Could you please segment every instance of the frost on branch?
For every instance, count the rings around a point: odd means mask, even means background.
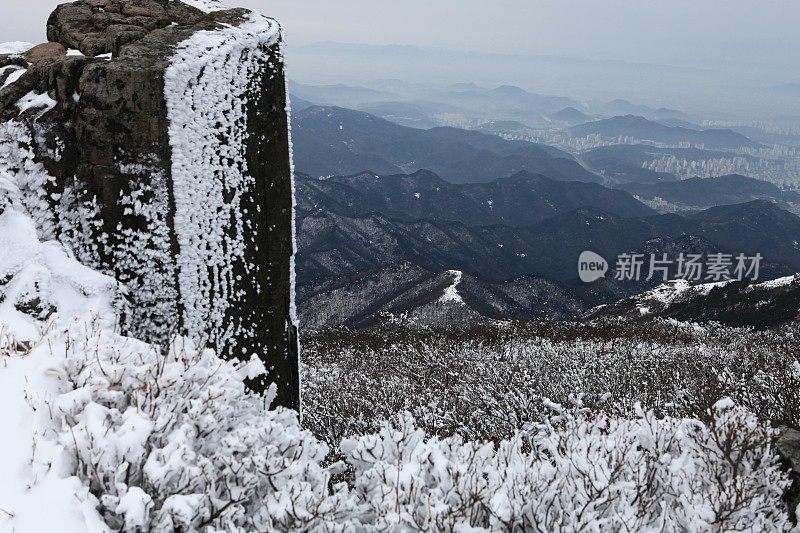
[[[55,382],[51,391],[43,391],[34,378],[25,395],[36,412],[31,485],[51,477],[71,477],[87,488],[107,525],[114,530],[330,531],[421,530],[517,530],[746,531],[788,531],[788,517],[781,499],[788,482],[771,450],[774,430],[728,400],[715,404],[701,419],[664,417],[639,409],[629,418],[590,412],[576,396],[570,409],[548,401],[553,415],[494,442],[467,441],[460,437],[429,437],[409,414],[381,424],[377,432],[345,438],[340,447],[344,462],[325,467],[329,448],[300,426],[294,411],[263,409],[270,398],[250,394],[243,384],[251,363],[240,367],[180,339],[168,351],[119,335],[95,320],[60,321],[58,316],[22,357]],[[5,358],[20,358],[12,336],[0,340],[0,351]],[[331,485],[332,474],[345,475],[346,484]]]
[[[158,348],[99,328],[77,323],[53,335],[39,349],[63,355],[54,361],[60,376],[61,394],[54,398],[42,398],[36,410],[53,414],[49,427],[42,428],[39,439],[57,441],[71,460],[72,474],[78,476],[98,498],[102,515],[111,528],[124,530],[197,531],[209,527],[218,531],[289,530],[345,520],[352,512],[345,487],[329,490],[329,473],[321,466],[328,450],[307,431],[300,428],[294,411],[264,409],[271,399],[248,393],[234,363],[219,359],[211,350],[197,350],[187,341],[175,341],[165,355]],[[46,469],[50,458],[38,457],[37,468]]]
[[[733,531],[788,530],[788,516],[781,499],[788,482],[771,450],[774,430],[731,402],[720,402],[707,413],[706,421],[659,416],[640,410],[631,419],[588,412],[577,398],[574,409],[551,404],[556,414],[506,439],[486,443],[426,436],[409,414],[381,425],[379,432],[347,438],[340,444],[344,463],[324,468],[328,448],[300,426],[293,411],[264,411],[263,398],[249,394],[235,365],[183,342],[174,343],[166,356],[154,347],[85,325],[49,336],[47,346],[66,356],[57,367],[61,380],[61,394],[38,405],[39,412],[52,414],[39,438],[58,442],[70,459],[70,473],[79,477],[97,498],[105,520],[114,529],[253,530],[455,530],[474,527],[489,531],[519,530],[662,531],[704,530]],[[331,474],[348,472],[347,483],[331,486]],[[40,456],[36,468],[46,468],[49,460]]]
[[[745,410],[721,404],[712,411],[709,425],[693,419],[658,418],[646,411],[634,419],[562,414],[559,424],[543,423],[535,434],[520,434],[493,444],[466,442],[457,436],[445,439],[427,438],[408,414],[393,425],[384,425],[378,434],[346,439],[341,445],[348,462],[355,467],[354,491],[363,511],[375,516],[372,525],[381,530],[465,530],[476,527],[494,531],[788,531],[788,516],[780,500],[788,483],[770,450],[772,431]]]

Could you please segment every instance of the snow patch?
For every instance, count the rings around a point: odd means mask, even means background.
[[[652,311],[644,303],[651,302],[661,304],[657,310],[662,310],[667,308],[675,302],[680,301],[696,296],[706,296],[715,288],[722,287],[732,282],[732,280],[728,280],[710,283],[691,285],[688,280],[678,279],[666,282],[649,291],[643,293],[635,299],[643,303],[639,305],[639,312],[644,316]]]
[[[15,105],[19,110],[20,114],[30,109],[38,109],[43,108],[39,114],[43,114],[55,107],[58,103],[46,93],[39,93],[31,91],[18,100]]]
[[[31,49],[34,45],[31,43],[19,41],[13,41],[11,42],[6,42],[0,43],[0,54],[21,54]]]
[[[191,6],[201,10],[206,13],[228,9],[228,7],[224,3],[219,0],[180,0],[184,3]]]
[[[449,270],[446,275],[452,276],[453,280],[452,284],[446,288],[439,300],[442,303],[454,302],[463,305],[465,304],[457,289],[462,280],[463,274],[460,270]]]
[[[247,362],[242,363],[237,369],[239,374],[242,379],[248,379],[252,380],[264,375],[267,374],[267,370],[265,366],[258,355],[254,353]]]
[[[0,216],[0,281],[7,280],[0,288],[0,330],[20,340],[31,341],[41,336],[42,323],[55,312],[65,318],[84,315],[99,316],[114,316],[115,302],[122,290],[115,280],[91,270],[74,260],[58,241],[40,241],[33,220],[22,211],[13,207],[6,209]]]
[[[747,291],[758,290],[769,290],[791,285],[796,281],[800,280],[800,275],[792,275],[760,283],[752,285],[747,288]]]
[[[5,88],[13,84],[27,72],[27,69],[23,68],[18,68],[8,76],[8,77],[0,88]]]

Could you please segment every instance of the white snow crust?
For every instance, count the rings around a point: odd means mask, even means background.
[[[13,41],[11,42],[6,42],[0,43],[0,54],[21,54],[31,49],[34,45],[31,43],[20,41]]]
[[[445,290],[439,301],[443,303],[453,302],[464,305],[465,303],[458,291],[458,286],[461,282],[463,274],[460,270],[449,270],[446,275],[452,276],[453,280],[451,284]]]
[[[219,0],[180,0],[184,3],[201,10],[206,13],[227,9],[229,8],[224,3]]]
[[[233,264],[243,262],[245,235],[249,230],[240,207],[241,200],[253,183],[243,153],[247,132],[246,106],[251,82],[262,65],[264,48],[274,44],[279,37],[279,27],[274,21],[254,13],[238,27],[229,26],[217,31],[199,31],[179,45],[165,74],[165,94],[168,110],[170,143],[172,150],[172,174],[176,210],[174,224],[180,250],[177,260],[179,290],[184,308],[184,322],[191,339],[204,339],[207,331],[217,332],[212,340],[219,347],[241,332],[234,329],[242,326],[223,323],[229,304],[240,296],[234,290]]]

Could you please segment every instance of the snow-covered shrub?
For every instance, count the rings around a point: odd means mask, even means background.
[[[772,452],[773,430],[753,414],[727,400],[716,404],[699,419],[662,416],[638,408],[628,417],[586,409],[580,396],[573,396],[570,409],[542,400],[526,427],[490,441],[468,440],[457,434],[449,437],[430,436],[409,413],[378,424],[378,430],[345,438],[338,451],[344,461],[326,468],[329,448],[301,427],[293,411],[266,409],[269,399],[247,393],[242,382],[249,371],[178,340],[165,355],[158,348],[116,334],[93,321],[52,322],[44,335],[22,356],[13,354],[16,343],[0,345],[3,356],[37,359],[55,384],[48,392],[33,382],[28,398],[36,413],[32,470],[36,479],[55,475],[84,483],[104,520],[113,531],[546,531],[787,531],[789,517],[780,500],[788,483]],[[333,473],[343,476],[348,483],[330,484]]]
[[[543,397],[566,405],[571,395],[583,394],[583,401],[591,409],[625,417],[634,416],[637,403],[663,416],[700,417],[721,398],[728,397],[763,419],[800,427],[800,334],[796,327],[765,332],[710,326],[702,327],[665,321],[642,324],[605,323],[597,324],[547,323],[507,324],[463,330],[391,328],[356,332],[340,330],[305,335],[303,344],[304,424],[335,449],[341,438],[376,431],[382,422],[399,412],[410,411],[426,434],[446,437],[457,433],[468,440],[496,440],[512,436],[516,430],[547,415]]]
[[[379,530],[442,531],[475,531],[476,527],[494,531],[771,531],[788,530],[788,516],[780,501],[787,483],[770,451],[771,430],[748,412],[725,401],[714,406],[707,425],[695,419],[658,418],[650,411],[631,419],[568,413],[540,426],[532,437],[522,433],[496,443],[465,442],[460,436],[429,439],[408,414],[393,424],[384,424],[377,434],[346,439],[341,447],[349,463],[355,466],[354,489],[365,513],[375,518],[371,525]]]
[[[13,254],[0,255],[0,375],[5,411],[1,423],[8,431],[0,471],[6,474],[0,526],[19,531],[381,531],[386,529],[436,531],[782,531],[789,527],[781,498],[787,483],[771,451],[772,430],[763,420],[782,417],[796,421],[800,375],[794,332],[756,334],[661,324],[651,328],[596,330],[579,326],[525,330],[517,326],[489,328],[481,332],[415,332],[403,326],[398,333],[311,339],[306,375],[307,424],[336,450],[300,426],[295,412],[268,409],[270,398],[247,393],[243,379],[256,369],[220,360],[214,353],[176,339],[167,351],[115,333],[117,301],[122,290],[114,280],[80,266],[58,242],[42,240],[31,219],[10,194],[0,209],[0,246]],[[725,392],[760,416],[726,401],[707,407],[709,399]],[[545,397],[574,405],[566,410]],[[349,483],[331,484],[333,474]],[[345,461],[324,467],[337,455]],[[410,410],[390,424],[384,420]],[[37,517],[53,510],[53,520]]]
[[[329,450],[298,424],[296,413],[285,409],[267,410],[270,399],[247,393],[243,383],[244,370],[222,360],[209,350],[199,350],[178,340],[165,355],[158,348],[76,321],[65,331],[53,332],[37,349],[53,351],[53,369],[60,377],[61,395],[40,399],[36,410],[49,414],[51,425],[38,438],[59,443],[73,462],[69,474],[79,476],[99,500],[101,514],[112,528],[128,531],[219,530],[263,531],[300,529],[337,522],[353,514],[345,487],[337,487],[329,494],[329,473],[320,465]],[[50,458],[39,458],[40,468],[46,468]]]

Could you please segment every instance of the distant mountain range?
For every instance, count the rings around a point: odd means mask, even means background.
[[[652,289],[658,280],[630,282],[614,281],[613,275],[590,285],[577,281],[577,257],[586,249],[606,257],[612,266],[620,253],[663,254],[675,259],[681,253],[762,253],[761,279],[768,279],[800,272],[800,219],[769,201],[759,200],[679,215],[657,215],[625,192],[590,183],[557,181],[525,172],[484,184],[452,184],[425,170],[409,175],[378,176],[371,173],[321,179],[297,175],[298,301],[302,316],[309,328],[336,325],[367,328],[383,314],[404,315],[424,323],[474,323],[497,319],[575,318],[600,303],[609,303]],[[707,194],[724,193],[726,180],[741,181],[741,177],[726,177]],[[444,296],[453,294],[454,272],[458,271],[458,301]],[[761,183],[742,182],[764,193]]]
[[[314,177],[355,174],[367,170],[383,175],[409,173],[422,169],[429,169],[451,183],[470,183],[487,182],[522,171],[545,175],[553,179],[570,181],[601,182],[602,178],[586,170],[567,153],[548,146],[521,141],[509,141],[495,135],[453,128],[437,128],[424,130],[401,126],[370,114],[341,108],[313,106],[293,113],[293,137],[295,166],[298,171]]]
[[[694,178],[677,181],[666,181],[655,183],[626,183],[615,186],[641,198],[650,199],[659,198],[687,209],[702,209],[714,206],[736,204],[758,199],[767,199],[783,205],[791,207],[800,204],[800,193],[781,189],[774,184],[739,175],[728,175],[709,178]]]
[[[627,220],[585,208],[523,229],[505,226],[471,227],[456,223],[410,222],[392,220],[378,214],[361,217],[344,217],[322,212],[299,219],[298,296],[300,313],[305,327],[317,328],[335,325],[367,327],[381,320],[381,314],[403,315],[425,324],[472,324],[490,320],[515,319],[575,319],[601,303],[611,304],[585,316],[589,319],[614,316],[645,316],[631,300],[617,301],[652,289],[659,281],[618,282],[611,276],[592,284],[582,284],[575,279],[577,256],[583,249],[596,250],[611,261],[621,252],[666,254],[673,259],[680,253],[754,252],[759,246],[791,248],[789,233],[796,236],[800,219],[788,217],[783,222],[779,209],[764,202],[751,202],[726,213],[728,231],[719,233],[716,222],[723,214],[710,210],[691,220],[671,215]],[[682,310],[673,307],[668,315],[649,305],[652,316],[671,316],[682,319],[724,320],[732,325],[774,325],[795,315],[800,294],[795,290],[789,299],[762,305],[755,300],[745,305],[746,313],[737,318],[737,299],[717,298],[710,311],[699,301]],[[761,267],[761,280],[785,276],[800,269],[796,248],[790,265],[775,261],[776,254],[766,252]],[[765,223],[754,232],[741,232],[741,226],[758,213],[776,216],[768,230]],[[757,312],[759,305],[782,310],[779,315]],[[764,231],[773,231],[776,236],[764,238]],[[724,241],[728,246],[718,244],[710,239]]]
[[[641,217],[656,214],[653,210],[643,204],[624,191],[609,189],[594,183],[556,181],[543,176],[523,171],[512,176],[480,184],[451,184],[430,171],[421,170],[409,175],[402,174],[382,177],[368,172],[355,175],[321,180],[302,175],[297,176],[296,196],[298,216],[304,216],[320,210],[346,216],[360,216],[375,212],[400,220],[415,220],[422,219],[438,222],[458,222],[472,226],[503,224],[514,226],[530,225],[581,207],[594,207],[621,217]]]
[[[675,145],[686,143],[693,145],[703,145],[709,149],[759,148],[761,145],[738,133],[724,129],[711,129],[699,131],[682,127],[671,127],[645,118],[641,116],[625,115],[591,122],[570,128],[571,134],[576,137],[583,137],[591,135],[599,135],[607,138],[630,137],[642,141],[649,141],[666,144]]]
[[[441,102],[471,110],[486,108],[501,110],[516,110],[524,116],[543,116],[566,107],[578,105],[576,101],[570,98],[558,96],[549,96],[533,93],[516,86],[504,85],[493,89],[471,88],[465,88],[458,90],[432,92],[428,95],[428,99]]]
[[[567,107],[559,111],[548,116],[547,118],[553,121],[563,123],[571,126],[583,124],[592,120],[592,117],[573,107]]]
[[[294,96],[293,137],[296,170],[298,306],[306,327],[337,325],[366,328],[390,313],[428,324],[474,323],[499,319],[578,318],[595,306],[653,290],[658,281],[621,282],[612,275],[588,285],[577,279],[577,257],[589,249],[613,262],[622,252],[676,256],[681,253],[761,253],[761,279],[783,276],[800,271],[800,218],[786,210],[800,205],[800,195],[761,181],[737,175],[679,181],[674,174],[650,171],[645,166],[662,158],[695,161],[729,158],[731,149],[759,146],[747,137],[728,130],[703,130],[688,126],[681,111],[646,109],[648,117],[622,116],[571,127],[573,136],[591,132],[607,137],[627,137],[669,145],[702,144],[706,149],[662,147],[645,144],[600,147],[575,156],[550,146],[500,137],[526,136],[530,129],[524,122],[508,119],[485,122],[474,130],[432,126],[430,102],[382,101],[400,91],[415,90],[390,80],[372,92],[344,86],[332,86]],[[476,102],[488,97],[523,102],[532,95],[514,86],[487,89],[465,84],[444,89],[448,101]],[[333,94],[354,99],[375,98],[366,108],[391,120],[366,112],[314,104]],[[552,113],[551,121],[563,125],[592,118],[571,104]],[[627,306],[590,316],[625,316]],[[658,215],[649,205],[682,213]]]
[[[577,258],[583,250],[593,250],[612,262],[620,253],[638,251],[679,253],[720,252],[753,254],[760,253],[766,258],[762,273],[774,277],[800,271],[800,218],[766,201],[756,201],[734,206],[713,208],[687,217],[668,215],[627,218],[609,214],[594,208],[580,208],[530,226],[518,227],[505,225],[471,226],[456,222],[398,220],[379,213],[359,216],[345,216],[321,210],[298,219],[298,268],[301,284],[348,276],[402,262],[414,263],[434,272],[455,269],[478,277],[502,281],[525,275],[534,275],[564,282],[574,282],[577,277]],[[610,287],[605,299],[621,295],[627,289]],[[629,288],[635,293],[642,287]]]
[[[330,279],[301,290],[299,311],[305,328],[344,326],[355,328],[369,327],[385,319],[386,315],[405,316],[412,321],[428,325],[472,324],[495,320],[569,319],[586,312],[588,307],[571,287],[534,276],[524,276],[504,282],[486,280],[454,270],[432,271],[407,262],[401,262],[353,276]]]
[[[797,319],[800,308],[800,274],[756,284],[747,280],[739,282],[724,282],[691,286],[686,282],[678,280],[669,282],[654,289],[618,302],[593,309],[583,317],[586,321],[601,318],[622,318],[629,321],[641,321],[659,317],[700,323],[715,322],[734,327],[746,326],[760,328],[771,328]]]
[[[485,88],[472,83],[460,83],[445,87],[428,87],[396,80],[383,80],[369,83],[369,87],[345,85],[325,85],[317,86],[290,81],[290,91],[294,96],[323,105],[338,106],[366,111],[402,124],[417,127],[424,122],[430,122],[436,114],[450,113],[478,120],[504,120],[525,122],[540,121],[545,116],[567,107],[580,105],[576,100],[566,97],[544,95],[528,91],[517,86],[507,85],[494,88]],[[412,108],[415,121],[408,124],[409,112]]]
[[[356,107],[368,103],[383,102],[397,99],[398,95],[391,92],[374,90],[370,88],[340,84],[318,86],[308,85],[290,81],[289,86],[290,93],[295,97],[322,105],[336,105],[350,107]]]

